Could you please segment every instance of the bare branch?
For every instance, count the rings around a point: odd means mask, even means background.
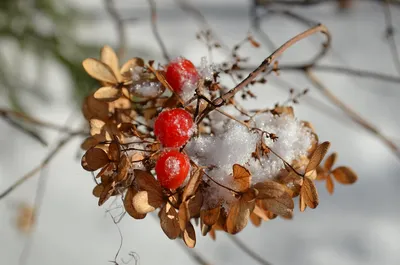
[[[117,54],[119,58],[123,57],[123,55],[125,51],[126,45],[126,41],[125,26],[124,21],[119,14],[115,4],[114,0],[104,0],[104,3],[107,11],[113,20],[114,22],[118,37],[118,43]]]
[[[159,45],[162,52],[162,54],[165,60],[168,62],[170,61],[170,56],[169,56],[165,45],[159,33],[157,26],[157,13],[156,4],[155,0],[148,0],[149,6],[150,4],[151,16],[151,21],[152,31]]]
[[[271,265],[273,264],[264,259],[259,255],[253,251],[236,236],[234,235],[228,235],[229,239],[231,239],[233,243],[250,257],[258,263],[262,265]]]
[[[400,57],[396,41],[394,35],[394,30],[391,12],[390,8],[390,4],[394,1],[388,0],[384,0],[384,4],[383,8],[385,17],[386,31],[386,36],[388,40],[394,64],[398,73],[400,74]]]

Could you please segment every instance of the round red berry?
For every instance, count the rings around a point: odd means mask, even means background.
[[[191,61],[180,57],[169,63],[166,69],[166,77],[165,75],[167,81],[175,92],[179,93],[183,91],[183,88],[186,82],[188,82],[191,84],[195,84],[199,79],[199,75],[196,68]]]
[[[155,168],[157,178],[161,185],[162,186],[169,189],[175,189],[179,187],[183,182],[187,176],[189,172],[190,168],[190,164],[188,156],[176,150],[173,150],[162,153],[157,162]]]
[[[166,110],[160,113],[158,117],[156,118],[154,126],[154,131],[155,135],[164,147],[180,147],[186,143],[190,138],[192,134],[194,125],[191,114],[184,109],[176,108],[177,109]]]

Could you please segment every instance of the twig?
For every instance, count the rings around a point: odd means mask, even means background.
[[[125,26],[124,21],[119,14],[115,4],[114,0],[104,0],[104,3],[107,11],[113,20],[117,31],[118,39],[118,45],[117,54],[119,58],[122,58],[125,51],[126,41]]]
[[[162,52],[162,54],[165,60],[168,62],[170,61],[170,56],[169,56],[165,45],[159,33],[157,26],[157,13],[156,4],[155,0],[148,0],[149,6],[150,4],[151,17],[151,21],[152,31],[159,45]]]
[[[398,73],[400,74],[400,57],[394,35],[394,30],[391,12],[390,8],[390,4],[394,1],[388,0],[383,0],[384,2],[383,10],[384,10],[386,29],[386,36],[388,40],[394,64]]]
[[[69,134],[69,135],[62,139],[57,145],[45,158],[39,165],[30,171],[12,185],[10,187],[0,194],[0,200],[7,196],[7,195],[26,181],[42,170],[42,169],[48,165],[48,164],[62,148],[66,144],[75,136],[78,134]]]
[[[253,251],[236,236],[234,235],[228,235],[229,239],[231,239],[234,244],[249,256],[254,260],[260,264],[263,265],[271,265],[273,264],[264,259],[259,255]]]
[[[373,134],[380,139],[383,143],[389,147],[396,156],[400,159],[400,150],[389,138],[385,136],[376,128],[370,123],[354,111],[333,94],[312,72],[310,68],[304,72],[306,75],[316,88],[322,92],[324,96],[326,96],[331,102],[337,106],[343,111],[354,121],[360,125],[368,131]]]
[[[204,265],[209,265],[212,263],[207,262],[198,252],[193,249],[191,249],[186,246],[181,242],[183,241],[177,240],[178,244],[185,250],[187,254],[191,256],[191,257],[197,264]]]

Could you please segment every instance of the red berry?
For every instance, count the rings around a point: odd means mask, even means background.
[[[171,86],[174,91],[178,93],[182,92],[185,82],[189,82],[194,85],[199,79],[199,75],[195,67],[192,62],[184,58],[180,57],[169,63],[166,70],[166,77],[165,75],[167,81]]]
[[[191,114],[185,110],[177,108],[177,109],[166,110],[160,113],[155,121],[154,128],[154,132],[156,136],[161,143],[165,147],[180,147],[186,143],[190,138],[192,134],[194,125]]]
[[[175,189],[179,187],[183,182],[189,173],[190,165],[189,159],[187,155],[180,152],[176,150],[173,150],[162,153],[157,162],[155,168],[158,180],[163,187],[170,189]]]

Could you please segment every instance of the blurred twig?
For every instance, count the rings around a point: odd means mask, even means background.
[[[228,235],[229,239],[239,248],[243,251],[250,257],[258,263],[262,265],[271,265],[273,264],[269,262],[253,251],[236,236],[234,235]]]
[[[152,31],[162,52],[162,54],[165,60],[168,62],[170,61],[170,56],[169,56],[165,45],[159,33],[157,25],[157,11],[156,4],[155,0],[148,0],[149,6],[150,4],[151,18],[151,23]]]
[[[126,46],[126,42],[125,25],[123,20],[118,11],[114,0],[104,0],[104,3],[107,11],[111,17],[114,22],[117,34],[118,35],[117,54],[119,58],[122,58],[124,54]]]
[[[388,40],[390,48],[390,50],[392,54],[393,62],[395,66],[398,73],[400,74],[400,56],[398,50],[396,41],[394,36],[395,32],[394,25],[393,27],[393,22],[390,8],[390,4],[394,1],[388,0],[383,0],[384,2],[383,10],[384,10],[386,29],[386,36]]]

